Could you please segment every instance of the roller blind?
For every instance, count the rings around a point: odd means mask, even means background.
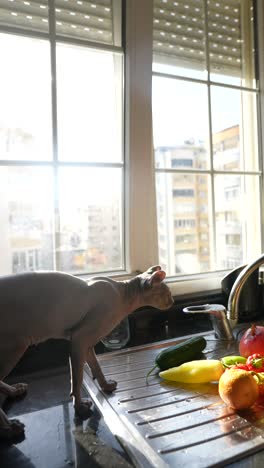
[[[55,0],[55,26],[57,35],[82,39],[109,44],[113,44],[114,39],[113,22],[113,5],[117,0],[98,0],[91,2],[84,0]],[[0,25],[9,28],[16,28],[41,32],[49,32],[49,0],[0,0]]]
[[[252,75],[253,69],[252,53],[253,49],[253,13],[252,0],[180,0],[176,1],[170,0],[154,0],[153,31],[153,45],[154,61],[175,65],[181,67],[189,67],[200,69],[206,67],[206,36],[208,40],[208,51],[211,71],[237,76],[241,76],[242,71]]]

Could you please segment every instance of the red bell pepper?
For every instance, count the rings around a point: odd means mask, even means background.
[[[249,356],[248,357],[246,363],[248,370],[256,372],[264,372],[264,356],[261,355],[257,353],[256,353]]]
[[[246,365],[248,364],[244,364],[238,363],[238,364],[231,366],[231,368],[238,369],[246,370],[247,371],[252,370]]]

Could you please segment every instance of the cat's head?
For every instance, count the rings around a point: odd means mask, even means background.
[[[165,271],[163,271],[159,265],[150,267],[145,273],[139,275],[141,279],[143,302],[144,300],[145,304],[159,309],[164,310],[171,308],[174,302],[169,288],[163,280],[165,279],[166,275]]]

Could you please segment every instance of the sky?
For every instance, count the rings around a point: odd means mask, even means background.
[[[65,160],[72,160],[78,153],[79,160],[121,161],[121,127],[116,123],[120,121],[122,109],[122,97],[117,85],[114,71],[119,65],[117,56],[104,53],[100,54],[80,48],[65,45],[59,47],[57,51],[58,105],[58,130],[60,155]],[[1,109],[0,116],[0,125],[8,125],[14,128],[23,128],[25,132],[34,134],[37,143],[33,150],[35,159],[51,159],[51,111],[51,84],[49,46],[47,42],[8,35],[0,34],[1,59],[0,92]],[[207,84],[185,82],[181,80],[153,77],[153,118],[155,146],[171,146],[182,144],[184,140],[191,138],[202,140],[208,140],[208,125]],[[232,89],[222,88],[214,86],[212,90],[212,111],[213,133],[239,123],[240,107],[240,92]]]
[[[208,125],[209,120],[208,113],[208,108],[207,85],[198,83],[185,82],[181,80],[169,79],[153,77],[153,115],[154,141],[155,147],[160,146],[172,146],[182,144],[186,139],[193,138],[197,140],[208,140]],[[240,92],[236,90],[213,86],[212,89],[212,114],[213,132],[217,132],[234,125],[239,124],[240,106]]]

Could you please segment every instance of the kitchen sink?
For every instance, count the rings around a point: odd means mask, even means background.
[[[185,466],[199,468],[226,465],[264,448],[264,406],[255,406],[245,412],[238,412],[226,406],[219,397],[217,382],[205,384],[181,384],[162,381],[157,374],[151,375],[146,384],[146,374],[153,366],[156,356],[161,350],[194,336],[204,336],[208,344],[203,352],[205,358],[217,359],[223,356],[238,353],[238,341],[227,342],[216,339],[212,330],[205,333],[199,333],[99,355],[98,359],[106,377],[118,381],[117,390],[111,394],[104,393],[93,379],[88,366],[85,367],[84,384],[95,404],[103,416],[107,425],[130,456],[135,466],[156,468],[176,466]],[[250,324],[239,324],[235,330],[235,336],[239,337]]]

